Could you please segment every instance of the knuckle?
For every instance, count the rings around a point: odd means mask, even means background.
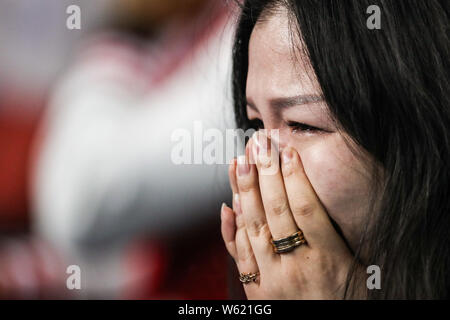
[[[293,214],[297,216],[301,216],[303,217],[312,215],[316,209],[316,206],[313,204],[309,202],[305,202],[305,203],[298,204],[298,205],[294,207]]]
[[[290,165],[285,165],[283,166],[282,167],[282,173],[283,177],[287,178],[294,174],[295,170],[294,166]]]
[[[241,229],[245,228],[245,222],[242,215],[240,215],[236,217],[236,228],[237,230],[241,230]]]
[[[271,205],[271,210],[272,214],[276,216],[280,216],[287,213],[290,209],[288,205],[285,200],[280,199],[276,199],[278,200],[273,201]]]
[[[258,237],[265,233],[268,229],[267,228],[268,226],[266,222],[258,219],[255,219],[251,221],[247,227],[247,231],[250,237]]]
[[[242,263],[247,262],[253,259],[254,255],[253,251],[250,246],[246,246],[242,248],[240,249],[242,250],[238,250],[238,257],[239,261],[244,262]]]
[[[247,193],[252,191],[255,190],[256,186],[256,185],[255,181],[251,178],[249,177],[245,177],[247,178],[242,178],[238,179],[238,182],[239,192],[243,193]]]

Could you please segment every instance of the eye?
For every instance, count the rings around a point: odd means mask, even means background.
[[[250,124],[250,128],[252,128],[256,130],[263,129],[264,127],[264,126],[263,122],[259,119],[252,119],[254,120],[249,120]]]
[[[310,133],[321,133],[326,132],[325,130],[312,126],[302,123],[298,122],[288,121],[286,124],[290,127],[293,133],[299,133],[303,132]]]

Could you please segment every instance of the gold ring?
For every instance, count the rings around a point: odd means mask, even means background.
[[[291,251],[295,248],[303,244],[307,244],[302,231],[298,229],[298,231],[291,235],[287,237],[281,239],[275,240],[271,239],[271,243],[273,247],[275,253],[285,253]]]
[[[242,283],[246,284],[250,282],[256,282],[257,277],[259,274],[259,272],[254,272],[256,273],[240,273],[239,279]]]

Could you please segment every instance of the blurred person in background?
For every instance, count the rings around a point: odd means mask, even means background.
[[[32,142],[45,105],[49,88],[71,58],[71,52],[81,38],[95,26],[104,25],[108,10],[106,4],[110,0],[61,0],[56,2],[44,0],[6,0],[0,2],[0,156],[0,298],[33,298],[66,297],[70,296],[65,284],[66,278],[65,265],[51,244],[32,232],[32,218],[30,212],[30,193],[28,187],[30,176],[29,159]],[[82,22],[82,30],[70,30],[66,28],[67,6],[76,4],[83,8]]]
[[[179,128],[194,132],[194,121],[200,121],[204,130],[233,128],[230,83],[234,6],[230,3],[213,0],[145,0],[119,1],[114,2],[114,15],[110,26],[89,37],[79,49],[76,61],[55,87],[36,138],[32,161],[33,179],[31,188],[35,230],[56,247],[67,265],[79,265],[81,270],[81,298],[227,298],[226,253],[220,238],[218,203],[231,197],[225,165],[176,165],[171,160],[173,132]]]

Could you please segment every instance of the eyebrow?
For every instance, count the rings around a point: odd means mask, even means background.
[[[270,105],[275,108],[281,111],[281,109],[286,109],[291,107],[296,106],[314,103],[320,102],[324,100],[323,95],[298,95],[298,96],[278,98],[270,99]],[[258,110],[251,100],[247,98],[247,106],[255,111],[259,111]]]

